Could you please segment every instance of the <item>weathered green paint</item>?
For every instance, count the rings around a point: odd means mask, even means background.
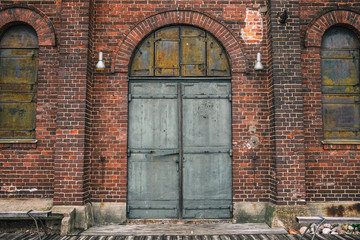
[[[129,148],[128,171],[128,205],[130,218],[177,218],[179,197],[178,190],[178,156],[171,154],[178,149],[178,136],[177,83],[146,82],[130,84],[131,100],[129,107],[129,140],[128,144]]]
[[[230,69],[229,62],[223,47],[218,42],[214,37],[202,30],[194,27],[186,26],[172,26],[161,29],[150,35],[141,43],[133,57],[132,64],[130,70],[131,76],[169,76],[176,77],[181,76],[185,77],[218,76],[230,76]]]
[[[322,82],[324,139],[360,139],[360,130],[359,126],[360,120],[360,112],[359,105],[360,101],[359,80],[359,49],[360,45],[356,35],[349,30],[339,27],[334,27],[325,33],[323,38],[321,55],[322,78]]]
[[[182,108],[183,122],[183,172],[184,191],[183,198],[183,217],[200,219],[205,218],[231,218],[232,194],[232,170],[230,152],[231,154],[231,105],[229,100],[231,92],[230,83],[225,82],[221,83],[217,82],[200,82],[198,83],[184,83],[182,86],[183,110]]]
[[[35,138],[35,119],[37,96],[37,80],[38,58],[38,49],[33,49],[38,47],[37,37],[35,32],[31,27],[24,25],[18,25],[5,32],[0,41],[0,120],[0,138],[7,139]]]
[[[190,83],[146,81],[148,82],[130,82],[131,100],[129,106],[129,117],[128,202],[129,218],[177,218],[181,216],[185,218],[231,218],[232,192],[232,170],[230,153],[231,149],[231,121],[230,82],[194,82]],[[179,96],[178,91],[179,87],[182,92]],[[181,123],[182,132],[178,132]],[[181,151],[183,157],[178,158]],[[181,172],[179,166],[184,166]]]

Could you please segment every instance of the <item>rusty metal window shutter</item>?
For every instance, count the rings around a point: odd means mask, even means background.
[[[336,141],[351,140],[360,140],[360,130],[359,126],[360,122],[359,113],[360,100],[359,81],[359,49],[360,45],[357,36],[351,31],[342,27],[333,27],[325,33],[322,40],[321,59],[322,85],[322,100],[323,118],[324,140],[332,140]]]
[[[35,126],[37,94],[38,48],[38,39],[35,31],[31,26],[21,24],[13,26],[6,30],[2,35],[0,39],[0,139],[35,139]]]
[[[130,76],[137,77],[223,77],[230,76],[230,67],[228,58],[224,49],[218,41],[211,35],[201,29],[189,26],[173,26],[160,29],[149,35],[138,47],[133,57],[130,69]]]

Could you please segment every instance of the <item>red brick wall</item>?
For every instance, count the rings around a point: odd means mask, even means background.
[[[87,66],[87,79],[86,86],[87,92],[86,96],[85,123],[85,149],[84,158],[85,156],[84,163],[84,175],[83,180],[84,178],[83,189],[84,195],[83,197],[85,202],[90,201],[90,191],[91,187],[90,183],[91,179],[90,171],[91,159],[91,147],[90,145],[92,133],[91,130],[91,124],[93,104],[93,81],[94,67],[93,50],[94,28],[94,18],[95,14],[94,9],[94,0],[90,0],[89,5],[89,27],[88,25],[89,32],[88,43]]]
[[[54,2],[48,2],[42,5],[37,4],[31,5],[28,9],[17,5],[7,9],[8,5],[6,1],[2,1],[0,7],[0,34],[10,25],[14,22],[23,22],[29,24],[36,30],[39,40],[38,92],[36,121],[37,135],[38,142],[25,144],[0,144],[0,197],[46,197],[51,198],[53,195],[54,167],[54,151],[56,127],[57,81],[57,71],[59,55],[55,46],[55,33],[53,25],[57,16],[53,15],[57,8]],[[39,9],[39,6],[42,10],[49,9],[46,17]]]
[[[92,118],[91,125],[91,143],[90,147],[91,151],[90,173],[91,201],[111,201],[113,202],[126,201],[127,185],[127,129],[128,121],[127,117],[128,101],[128,87],[127,74],[122,74],[104,75],[102,72],[94,75],[93,94],[93,105],[91,114]],[[105,62],[108,67],[110,62]]]
[[[59,33],[59,56],[60,60],[58,76],[59,80],[56,129],[56,143],[54,159],[54,168],[55,172],[54,183],[54,204],[63,205],[73,204],[78,205],[82,205],[86,199],[87,194],[85,191],[86,176],[85,147],[85,136],[87,93],[88,70],[90,15],[90,0],[63,0],[61,8],[61,27]]]
[[[228,52],[233,72],[233,142],[234,146],[233,169],[233,185],[234,201],[267,201],[269,197],[270,155],[270,136],[268,118],[269,111],[267,107],[268,100],[267,87],[267,78],[265,72],[255,73],[249,66],[253,67],[257,52],[262,52],[263,59],[267,57],[265,42],[263,35],[262,22],[265,16],[260,14],[258,10],[260,3],[256,4],[245,2],[241,4],[230,2],[229,4],[202,2],[177,1],[177,6],[171,1],[156,1],[152,4],[141,4],[141,1],[121,4],[110,1],[96,1],[95,6],[96,12],[94,28],[95,36],[94,43],[95,53],[103,49],[106,64],[111,64],[111,69],[106,69],[104,73],[96,72],[94,80],[94,100],[91,149],[93,148],[91,170],[92,200],[97,201],[126,201],[126,181],[127,105],[128,69],[132,53],[139,42],[152,31],[170,24],[189,24],[203,28],[216,36],[222,43]],[[245,27],[249,29],[255,29],[258,33],[253,36],[249,33],[240,31]],[[245,20],[246,16],[252,20],[246,24]],[[243,40],[242,34],[246,35]]]
[[[9,26],[21,22],[33,26],[38,35],[40,48],[39,52],[38,95],[36,122],[36,144],[1,144],[1,156],[2,161],[1,174],[1,197],[54,197],[54,204],[83,204],[86,199],[86,175],[88,167],[85,162],[85,136],[87,83],[91,76],[91,69],[88,62],[93,60],[89,58],[89,22],[90,1],[73,0],[75,1],[31,1],[14,4],[19,1],[2,1],[0,7],[0,31],[4,30]]]
[[[301,28],[305,46],[302,50],[302,66],[304,97],[304,117],[305,137],[306,153],[305,151],[306,165],[306,173],[307,201],[360,201],[360,178],[358,177],[360,173],[360,145],[340,145],[322,144],[323,137],[322,128],[322,111],[320,49],[322,36],[327,29],[334,25],[341,25],[354,30],[358,35],[360,40],[360,3],[357,1],[348,1],[344,3],[325,2],[316,4],[304,1],[301,8],[302,18]]]
[[[271,87],[273,90],[273,101],[270,106],[272,109],[272,137],[274,146],[272,172],[274,182],[272,190],[271,200],[276,203],[282,205],[300,205],[305,204],[305,166],[304,157],[303,114],[302,82],[301,73],[300,33],[299,24],[299,6],[298,2],[292,2],[284,6],[282,1],[272,1],[270,6],[271,26],[269,34],[271,40],[270,44],[271,50]],[[285,10],[287,14],[285,21],[281,22],[280,15],[282,14],[286,15]]]
[[[270,200],[279,204],[302,204],[305,192],[307,201],[353,200],[358,202],[360,198],[360,168],[359,145],[322,145],[321,92],[319,42],[324,31],[338,22],[359,32],[360,4],[357,0],[339,2],[329,1],[297,1],[284,5],[283,1],[272,1],[270,6],[265,0],[196,1],[180,0],[133,1],[89,0],[66,0],[60,1],[0,1],[0,33],[10,24],[21,21],[28,23],[36,29],[40,42],[38,99],[36,128],[38,144],[0,144],[0,197],[53,197],[56,204],[83,204],[86,200],[97,201],[125,202],[127,189],[128,68],[131,56],[138,43],[153,30],[169,24],[190,24],[202,28],[216,36],[227,50],[232,67],[233,167],[233,195],[236,202],[246,201],[253,202]],[[100,50],[104,52],[106,69],[102,72],[93,70]],[[257,52],[261,52],[265,70],[257,72],[253,70]],[[285,9],[289,12],[288,22],[284,25],[278,23],[277,14]],[[267,6],[267,11],[259,12],[260,8]],[[330,15],[337,9],[340,15]]]

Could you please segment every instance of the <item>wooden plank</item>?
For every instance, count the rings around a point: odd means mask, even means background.
[[[345,236],[349,236],[351,235],[343,234],[339,234],[337,235],[333,235],[336,236],[337,239],[342,240],[349,240],[349,239],[353,240],[353,238],[349,238]]]
[[[325,222],[323,223],[342,223],[355,224],[359,224],[360,222],[360,217],[323,217],[325,218],[317,217],[296,217],[296,221],[300,223],[318,223],[325,219]]]
[[[231,240],[238,240],[238,237],[236,235],[232,234],[230,235],[229,235]],[[204,240],[206,240],[205,238]]]
[[[256,239],[251,236],[253,235],[243,234],[239,234],[238,236],[240,240],[254,240]]]
[[[5,212],[0,212],[0,218],[29,218],[29,215],[26,213],[28,212],[20,211],[9,211]],[[32,211],[30,212],[31,216],[36,217],[48,217],[51,215],[51,211]]]
[[[220,234],[256,234],[260,233],[265,234],[286,234],[287,232],[281,228],[269,228],[268,225],[261,223],[233,224],[227,223],[219,223],[217,224],[156,224],[134,225],[117,225],[95,226],[88,229],[81,233],[81,235],[86,235],[109,236],[114,235],[133,236],[146,235],[150,236],[167,235],[177,236],[196,235],[212,235],[212,237],[208,237],[212,240],[217,240],[220,238],[214,239],[213,235]],[[153,240],[163,240],[154,238],[153,238]],[[133,239],[125,239],[129,240]]]
[[[275,235],[267,235],[270,236],[278,236],[276,237],[280,240],[298,240],[300,238],[299,235],[289,234],[279,234]]]
[[[255,239],[260,240],[269,240],[269,239],[268,235],[262,234],[253,234],[255,235],[251,235],[255,237]]]

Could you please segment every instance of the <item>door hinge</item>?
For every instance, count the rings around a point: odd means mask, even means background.
[[[129,213],[130,211],[130,207],[128,203],[126,207],[126,212]]]
[[[132,95],[130,94],[128,94],[128,101],[130,102],[132,99]]]
[[[230,148],[229,153],[230,157],[234,156],[233,155],[233,150],[231,149]]]
[[[131,151],[129,147],[127,150],[127,157],[130,157],[131,155]]]
[[[232,101],[232,95],[230,93],[228,97],[230,102]]]

